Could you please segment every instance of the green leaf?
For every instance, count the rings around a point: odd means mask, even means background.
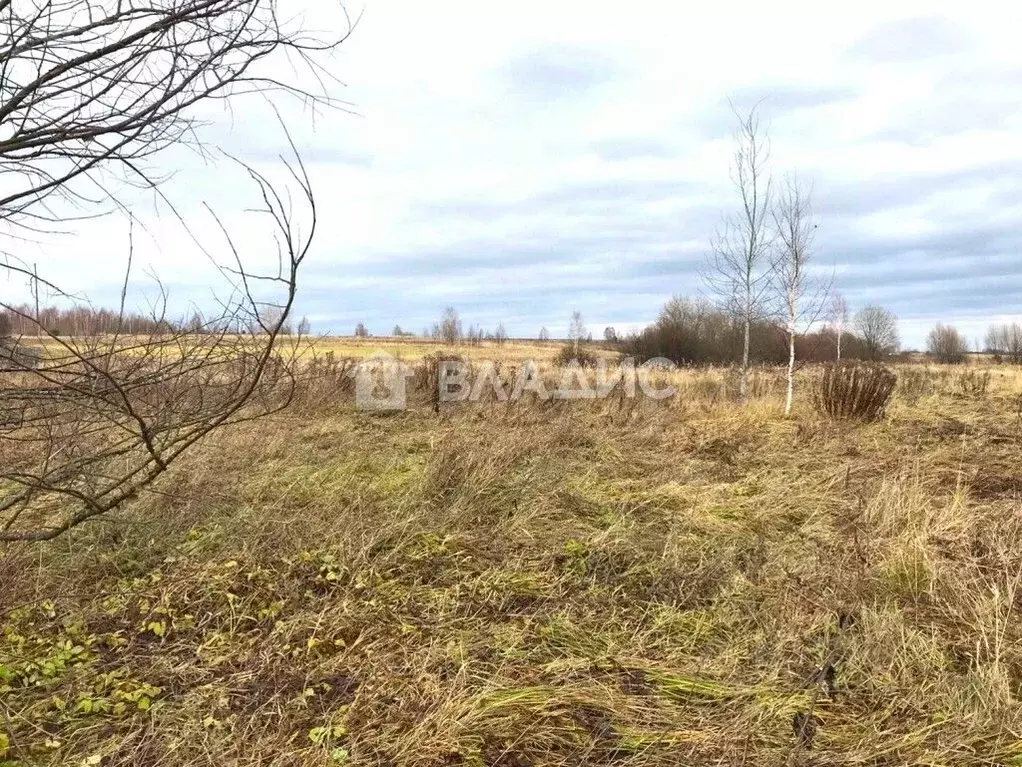
[[[94,707],[94,701],[90,698],[84,698],[77,703],[74,710],[86,714],[91,713]]]
[[[317,727],[311,729],[308,734],[310,741],[318,745],[324,741],[329,733],[329,728],[325,727]]]

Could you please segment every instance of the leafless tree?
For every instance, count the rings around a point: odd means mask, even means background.
[[[938,323],[927,336],[927,352],[942,364],[960,364],[965,362],[969,348],[968,341],[956,328]]]
[[[872,305],[863,308],[855,316],[855,326],[862,343],[863,349],[866,357],[871,360],[878,360],[897,352],[900,346],[900,339],[898,333],[896,316],[884,307]]]
[[[771,230],[771,180],[768,172],[769,148],[768,139],[760,121],[757,109],[753,108],[746,116],[734,110],[738,123],[734,136],[735,147],[731,171],[731,179],[740,199],[738,212],[724,215],[720,226],[711,243],[711,251],[704,273],[704,279],[723,307],[743,326],[740,392],[743,401],[747,399],[751,325],[762,316],[764,300],[770,287],[769,256],[774,234]]]
[[[539,330],[538,340],[543,341],[548,341],[550,337],[549,332],[545,326]]]
[[[571,317],[568,334],[569,340],[573,342],[575,352],[577,353],[581,342],[585,340],[587,333],[581,312],[578,310],[574,310]]]
[[[200,334],[185,329],[138,336],[115,335],[57,336],[39,327],[49,344],[34,365],[15,355],[0,382],[0,540],[48,540],[84,522],[115,509],[153,483],[182,454],[213,430],[275,412],[291,402],[297,375],[295,349],[282,346],[281,334],[295,297],[298,273],[315,232],[315,204],[307,177],[299,164],[294,169],[308,209],[307,221],[301,221],[265,179],[256,174],[280,242],[284,243],[277,274],[245,272],[240,255],[225,230],[226,250],[234,255],[239,286],[263,281],[279,290],[273,324],[261,322],[267,298],[240,287],[216,318],[207,319]],[[159,321],[166,306],[165,297],[155,318]]]
[[[446,307],[440,321],[434,328],[434,336],[442,340],[446,343],[452,345],[460,343],[463,337],[463,327],[462,322],[458,313],[453,307]]]
[[[502,345],[506,343],[508,339],[508,334],[502,322],[497,324],[494,334],[494,338],[498,345]]]
[[[841,361],[842,345],[842,338],[850,320],[849,309],[846,299],[839,293],[833,293],[830,302],[830,320],[834,327],[836,338],[836,357],[837,361]]]
[[[367,338],[370,334],[366,326],[363,322],[358,322],[354,330],[354,337],[359,338]]]
[[[816,225],[813,221],[810,190],[801,184],[796,175],[787,176],[773,208],[772,214],[777,237],[777,250],[772,262],[771,276],[784,325],[788,348],[787,392],[785,414],[790,414],[793,404],[796,366],[796,339],[798,334],[807,330],[819,317],[823,310],[829,286],[812,276],[809,271]]]
[[[0,121],[11,133],[0,140],[0,161],[7,177],[19,180],[0,194],[0,209],[6,222],[33,227],[55,222],[48,201],[54,196],[91,206],[97,185],[108,191],[110,174],[117,171],[146,188],[153,188],[161,181],[147,170],[145,161],[181,141],[203,151],[195,106],[203,102],[227,101],[243,93],[288,94],[314,104],[330,103],[329,97],[286,81],[269,69],[286,63],[303,68],[295,79],[321,83],[327,75],[316,55],[338,46],[342,38],[326,41],[307,34],[295,14],[281,14],[276,0],[37,0],[28,3],[0,0],[0,25],[5,33],[0,44]]]
[[[1017,323],[1006,324],[991,326],[988,331],[985,344],[986,350],[991,353],[1006,356],[1011,363],[1022,364],[1022,327]]]
[[[214,430],[276,411],[290,403],[297,373],[294,350],[282,344],[302,265],[316,230],[316,206],[308,176],[298,155],[284,162],[287,190],[252,167],[242,165],[262,200],[256,212],[273,228],[277,265],[270,272],[246,268],[247,257],[216,213],[206,208],[223,237],[217,254],[205,250],[226,283],[215,310],[202,312],[200,332],[167,318],[167,296],[160,288],[146,334],[131,334],[126,305],[133,253],[130,226],[125,275],[114,333],[103,335],[82,327],[75,337],[58,336],[42,325],[43,310],[0,302],[0,308],[44,343],[34,355],[23,352],[24,339],[17,339],[0,378],[0,541],[44,541],[117,508],[149,487],[177,458]],[[119,194],[125,183],[153,191],[186,228],[188,224],[160,188],[163,178],[151,162],[172,145],[185,144],[211,158],[198,109],[204,103],[232,103],[237,96],[256,93],[274,103],[274,96],[292,95],[311,108],[340,104],[327,96],[321,57],[345,39],[321,40],[304,31],[300,15],[280,13],[277,0],[0,0],[0,164],[6,181],[0,194],[0,217],[10,237],[63,228],[69,219],[130,210]],[[74,294],[8,253],[0,269],[30,279],[35,297],[41,288],[67,302]]]

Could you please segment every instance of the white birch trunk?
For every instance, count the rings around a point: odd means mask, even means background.
[[[795,335],[796,329],[793,322],[789,326],[789,355],[787,379],[787,393],[785,409],[785,416],[790,415],[793,406],[795,363],[796,358],[795,349]]]
[[[748,379],[749,363],[751,322],[747,315],[744,325],[744,342],[742,364],[742,370],[740,380],[740,399],[744,404],[748,398]]]

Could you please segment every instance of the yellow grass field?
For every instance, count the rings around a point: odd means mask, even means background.
[[[416,362],[428,355],[451,350],[445,343],[428,339],[383,337],[356,338],[352,337],[313,336],[308,339],[308,346],[314,354],[334,353],[338,357],[361,358],[382,352],[408,362]],[[518,362],[530,359],[538,361],[550,360],[564,343],[560,341],[514,341],[500,345],[491,341],[485,341],[477,345],[462,344],[454,348],[455,353],[467,359],[500,359],[509,362]]]
[[[583,765],[1022,765],[1022,471],[1022,371],[1006,366],[951,368],[897,365],[898,386],[886,418],[876,423],[832,421],[814,410],[811,393],[819,371],[801,371],[795,414],[783,417],[783,370],[757,369],[748,405],[735,403],[727,370],[672,373],[681,394],[664,402],[622,399],[451,405],[434,412],[420,392],[405,412],[379,415],[354,410],[349,387],[319,383],[281,416],[220,432],[176,464],[156,488],[123,511],[49,544],[0,549],[0,765],[39,765],[386,765],[500,767]],[[439,348],[419,341],[317,339],[316,353],[358,358],[379,349],[413,362]],[[555,343],[458,348],[469,359],[551,359]]]

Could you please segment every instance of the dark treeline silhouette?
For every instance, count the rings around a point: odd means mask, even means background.
[[[656,321],[639,333],[627,337],[620,342],[623,351],[641,360],[663,357],[678,363],[699,364],[730,364],[741,358],[744,341],[744,324],[708,300],[674,297],[665,305]],[[761,319],[750,323],[750,362],[784,364],[788,358],[786,335],[782,323]],[[796,355],[800,363],[830,361],[837,358],[837,332],[829,328],[796,336]],[[845,328],[841,344],[841,358],[865,359],[871,356],[861,338]]]
[[[0,325],[10,336],[35,336],[41,331],[60,336],[86,336],[115,333],[146,334],[186,329],[190,323],[184,321],[172,321],[139,313],[126,313],[122,315],[115,310],[77,306],[67,308],[51,307],[40,307],[37,321],[34,307],[23,305],[11,307],[11,311],[2,314]]]
[[[259,332],[255,319],[247,322],[239,318],[219,318],[213,321],[204,318],[200,312],[194,312],[187,317],[171,318],[137,312],[121,313],[112,309],[75,306],[67,308],[51,307],[40,307],[37,318],[35,308],[27,305],[10,306],[9,311],[0,311],[0,337],[26,337],[47,334],[58,336],[83,337],[114,334],[147,335],[166,333],[205,333],[223,330],[240,333]],[[264,323],[276,321],[276,313],[269,309],[260,313]],[[309,321],[303,317],[298,331],[306,335],[309,331]],[[286,321],[279,332],[285,336],[292,332],[292,325]]]

